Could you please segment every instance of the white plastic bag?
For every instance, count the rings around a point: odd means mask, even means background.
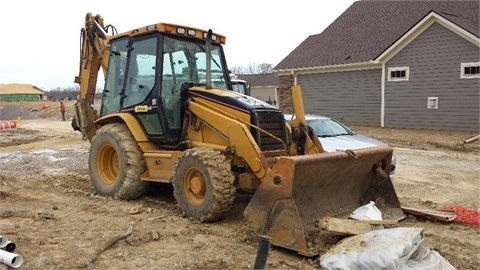
[[[359,220],[382,220],[382,214],[380,210],[376,207],[374,202],[370,201],[369,203],[358,208],[350,215],[350,219],[351,218]]]
[[[455,270],[455,268],[437,252],[427,247],[422,246],[424,239],[423,228],[419,227],[400,227],[398,228],[376,230],[346,238],[342,240],[320,257],[320,263],[321,269],[328,270],[350,270],[365,269],[408,270]]]

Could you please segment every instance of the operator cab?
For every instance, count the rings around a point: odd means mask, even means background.
[[[182,127],[185,108],[184,104],[187,97],[187,89],[182,90],[182,85],[201,85],[206,86],[207,78],[207,64],[210,65],[210,80],[215,82],[215,88],[231,89],[230,79],[221,44],[216,40],[217,36],[213,36],[209,55],[207,55],[207,45],[205,39],[188,37],[177,33],[190,33],[197,30],[177,27],[174,35],[157,31],[136,37],[125,36],[111,41],[111,50],[103,94],[100,116],[121,112],[133,114],[140,122],[151,140],[167,144],[176,144],[182,139]]]

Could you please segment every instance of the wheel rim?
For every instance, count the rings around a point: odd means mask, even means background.
[[[191,204],[198,205],[202,204],[205,199],[206,191],[206,182],[204,178],[202,173],[198,170],[191,167],[186,173],[183,181],[184,185],[184,191],[188,200]]]
[[[101,177],[101,181],[108,185],[112,184],[116,181],[118,174],[119,170],[118,161],[118,155],[115,149],[112,145],[104,145],[101,149],[98,156],[97,161],[98,170]]]

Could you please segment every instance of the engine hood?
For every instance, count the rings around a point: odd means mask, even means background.
[[[232,107],[236,109],[241,111],[250,112],[256,110],[279,110],[276,107],[268,103],[250,96],[239,93],[234,91],[223,89],[206,89],[202,87],[191,87],[188,92],[191,97],[203,98],[213,102],[218,103],[225,106]]]

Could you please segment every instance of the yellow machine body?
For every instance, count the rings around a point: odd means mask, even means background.
[[[222,48],[225,42],[225,36],[192,27],[161,23],[138,28],[120,34],[108,35],[101,16],[86,15],[82,34],[80,70],[74,81],[80,84],[80,93],[72,126],[91,142],[89,161],[91,182],[96,192],[101,195],[124,199],[138,199],[147,189],[150,182],[173,183],[175,199],[185,213],[204,222],[213,222],[221,218],[231,207],[237,190],[251,192],[252,197],[245,210],[246,220],[261,233],[272,237],[272,244],[294,250],[303,255],[316,254],[315,248],[309,244],[311,232],[319,229],[315,224],[324,217],[344,216],[369,201],[375,201],[380,209],[399,209],[400,205],[389,175],[392,152],[391,147],[376,147],[360,150],[330,153],[324,151],[319,140],[306,124],[300,86],[291,87],[295,119],[287,126],[281,111],[267,103],[234,91]],[[97,77],[101,66],[106,82],[103,92],[100,112],[93,108]]]

